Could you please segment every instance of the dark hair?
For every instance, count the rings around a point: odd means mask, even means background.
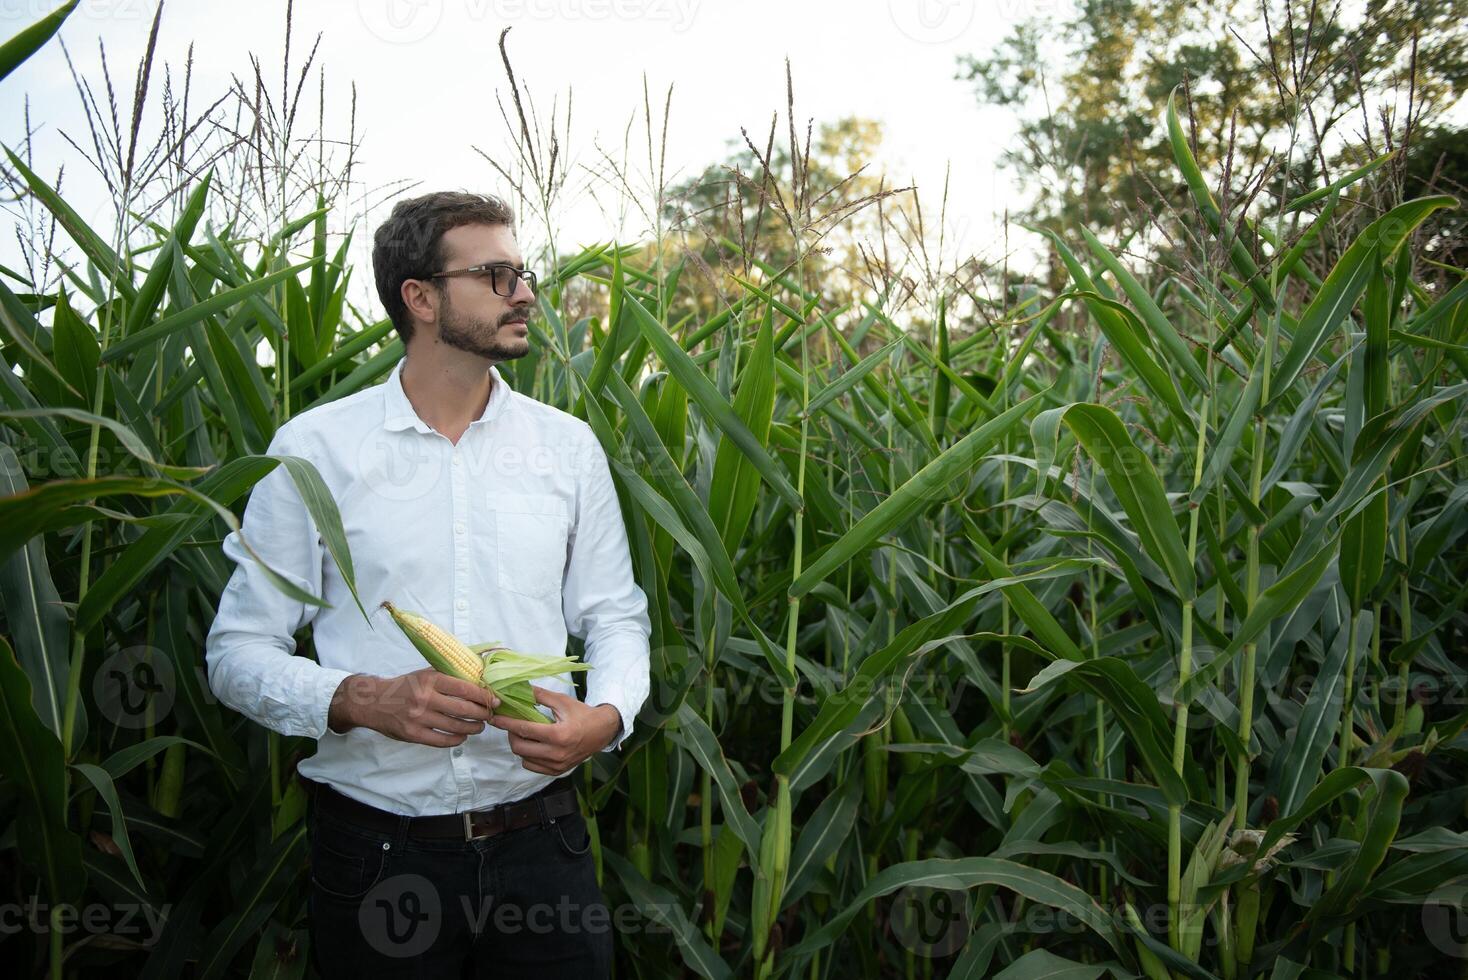
[[[413,323],[401,295],[401,286],[407,279],[423,279],[442,270],[441,240],[444,233],[459,226],[470,224],[506,225],[513,227],[513,212],[505,201],[491,195],[447,191],[432,193],[397,202],[387,220],[375,232],[372,259],[377,291],[383,305],[405,345],[412,337]]]

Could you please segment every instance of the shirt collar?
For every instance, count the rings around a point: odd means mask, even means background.
[[[412,428],[427,434],[436,431],[419,417],[405,393],[401,379],[401,374],[406,358],[395,365],[383,387],[385,408],[384,427],[391,432]],[[472,422],[471,426],[492,421],[506,409],[511,397],[509,389],[495,366],[491,365],[489,371],[493,379],[493,384],[490,397],[480,417]]]

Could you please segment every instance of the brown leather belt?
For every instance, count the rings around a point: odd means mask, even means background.
[[[577,793],[570,777],[561,777],[533,795],[522,800],[501,804],[489,809],[450,814],[416,816],[408,817],[408,837],[469,840],[491,837],[508,831],[552,823],[578,811]],[[404,817],[347,797],[325,783],[313,783],[305,778],[313,803],[320,811],[361,827],[383,833],[395,833]]]

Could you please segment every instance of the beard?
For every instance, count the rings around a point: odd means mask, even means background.
[[[446,300],[439,325],[439,334],[441,342],[448,346],[498,362],[516,359],[526,356],[529,352],[528,338],[522,338],[509,329],[509,324],[503,321],[497,324],[482,318],[460,315]]]

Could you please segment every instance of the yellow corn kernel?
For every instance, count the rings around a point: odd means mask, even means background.
[[[471,652],[469,648],[455,636],[421,615],[397,608],[389,600],[380,604],[389,611],[393,619],[432,667],[443,673],[458,677],[476,684],[481,684],[484,665],[482,659]]]

